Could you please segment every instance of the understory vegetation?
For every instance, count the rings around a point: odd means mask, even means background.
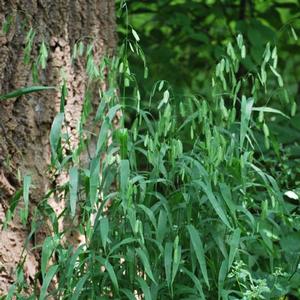
[[[28,295],[29,284],[25,279],[22,259],[18,267],[15,281],[5,299],[154,299],[298,299],[300,295],[300,265],[299,158],[299,146],[297,140],[300,122],[296,101],[286,84],[280,69],[280,51],[273,42],[264,43],[264,50],[258,62],[249,71],[245,66],[252,47],[240,33],[224,45],[224,54],[204,77],[209,90],[205,95],[195,94],[177,95],[166,78],[157,78],[149,94],[140,91],[140,78],[131,71],[131,61],[140,61],[144,69],[144,80],[148,80],[148,66],[137,31],[127,23],[126,35],[114,58],[104,58],[99,66],[94,63],[92,42],[78,41],[73,50],[73,61],[83,55],[86,59],[87,88],[84,99],[84,107],[77,127],[79,144],[73,147],[64,123],[64,103],[68,96],[66,86],[62,83],[60,112],[55,116],[50,133],[51,161],[48,172],[54,178],[67,173],[68,181],[49,190],[29,218],[31,178],[28,174],[23,178],[23,188],[14,195],[6,216],[8,224],[15,213],[20,213],[24,224],[30,225],[31,232],[27,242],[40,232],[45,218],[52,234],[45,238],[42,245],[35,245],[41,254],[41,264],[35,278],[33,291]],[[52,197],[60,197],[66,204],[66,209],[58,217],[47,201]],[[40,55],[34,63],[33,76],[47,61],[47,45],[42,43]],[[14,96],[47,89],[38,85],[2,96],[0,101],[7,101]],[[72,231],[84,237],[84,242],[76,247],[65,241]],[[99,97],[99,106],[94,111],[91,97]],[[67,218],[70,225],[61,230],[59,224]],[[107,88],[102,90],[99,83],[107,81]],[[99,92],[96,96],[92,91],[97,83]],[[29,48],[31,31],[26,42]]]

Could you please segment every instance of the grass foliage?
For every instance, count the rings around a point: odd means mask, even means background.
[[[91,86],[104,79],[103,70],[109,70],[108,89],[99,93],[99,105],[96,111],[92,110],[89,85],[86,92],[83,113],[78,123],[79,143],[74,149],[70,145],[70,136],[64,130],[64,104],[66,96],[66,85],[62,86],[61,110],[54,120],[50,134],[52,161],[50,169],[55,176],[65,171],[69,176],[69,182],[50,190],[39,203],[31,222],[31,237],[38,232],[43,218],[47,215],[53,235],[47,237],[41,246],[41,267],[36,275],[34,295],[28,296],[23,293],[27,288],[21,261],[17,271],[16,280],[5,299],[98,299],[280,299],[289,293],[299,297],[299,271],[300,247],[298,199],[296,181],[290,181],[292,167],[279,163],[283,152],[277,138],[280,133],[276,128],[296,114],[296,103],[290,99],[277,66],[277,48],[267,44],[259,66],[245,74],[243,66],[248,50],[241,34],[226,49],[226,55],[219,61],[211,78],[211,94],[205,98],[195,94],[180,100],[176,98],[166,80],[157,82],[149,99],[143,99],[139,91],[137,78],[130,71],[129,52],[145,61],[137,32],[132,30],[125,39],[118,56],[112,59],[104,58],[99,66],[94,63],[92,45],[85,46],[81,40],[74,48],[73,59],[81,55],[86,56],[86,71]],[[21,220],[27,221],[31,178],[27,176],[24,180],[24,188],[15,195],[7,215],[11,217],[19,200],[24,199],[25,207]],[[63,196],[67,209],[57,217],[47,200],[58,193]],[[63,240],[71,231],[79,231],[87,242],[75,248]],[[58,224],[65,217],[70,217],[72,226],[60,232]],[[115,126],[118,112],[122,112],[120,126]],[[33,92],[40,87],[18,91]],[[87,162],[81,158],[85,153],[89,153]],[[149,110],[150,102],[155,103],[155,109]],[[87,121],[92,118],[92,133]],[[10,94],[0,99],[10,98]]]

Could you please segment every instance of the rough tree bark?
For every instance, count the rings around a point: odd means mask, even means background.
[[[39,44],[44,40],[49,46],[49,55],[47,67],[41,75],[43,85],[59,86],[62,80],[61,75],[63,69],[67,81],[68,95],[65,110],[65,116],[68,128],[76,140],[76,125],[82,109],[84,91],[86,86],[83,68],[84,62],[75,64],[71,63],[72,48],[77,40],[83,37],[92,37],[94,41],[94,52],[97,59],[101,58],[103,54],[112,53],[115,46],[114,0],[0,0],[0,25],[9,17],[13,17],[9,31],[5,34],[0,32],[0,95],[21,87],[33,85],[30,66],[23,64],[26,29],[33,27],[36,33],[31,56],[36,56]],[[59,110],[60,94],[54,90],[41,93],[29,94],[24,96],[0,102],[0,226],[2,226],[9,199],[20,185],[18,174],[24,175],[29,172],[32,176],[31,206],[35,205],[49,187],[49,179],[47,175],[47,167],[50,161],[49,138],[49,132],[53,118]],[[0,295],[6,293],[13,280],[13,276],[16,265],[20,257],[24,241],[28,234],[28,228],[24,227],[17,215],[6,231],[0,230]],[[35,255],[29,253],[25,264],[28,280],[32,279],[39,262]]]

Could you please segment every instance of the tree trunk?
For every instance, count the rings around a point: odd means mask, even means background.
[[[40,71],[40,85],[54,86],[58,87],[65,78],[69,95],[65,104],[65,119],[68,129],[72,136],[72,142],[76,144],[76,126],[81,114],[84,94],[86,87],[86,78],[84,71],[85,63],[83,59],[74,64],[72,60],[72,48],[79,39],[92,38],[94,42],[94,49],[95,59],[99,61],[104,54],[112,54],[115,47],[115,33],[114,0],[0,0],[0,24],[5,24],[11,19],[9,30],[0,33],[0,95],[23,87],[35,85],[32,76],[31,65],[24,63],[26,36],[31,27],[35,33],[31,54],[33,58],[38,56],[40,44],[44,41],[48,48],[49,55],[46,68]],[[7,100],[0,101],[0,227],[4,221],[10,198],[21,185],[20,178],[29,173],[32,177],[32,187],[30,197],[31,212],[49,188],[50,184],[46,169],[50,162],[49,132],[54,117],[60,108],[60,93],[54,90],[30,94]],[[14,278],[13,274],[21,255],[25,239],[28,235],[28,228],[21,223],[17,213],[8,228],[0,231],[0,295],[6,293]],[[39,263],[37,256],[28,251],[25,267],[27,271],[27,279],[32,280]],[[58,214],[62,208],[60,203],[56,209]]]

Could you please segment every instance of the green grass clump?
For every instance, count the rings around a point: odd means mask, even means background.
[[[295,115],[295,103],[288,98],[281,75],[277,69],[277,51],[268,44],[260,65],[250,73],[244,74],[242,66],[247,63],[246,46],[241,35],[236,42],[227,46],[227,55],[222,58],[211,75],[211,93],[206,97],[190,96],[179,100],[165,81],[157,82],[149,99],[155,107],[143,99],[139,92],[136,78],[130,72],[127,48],[144,57],[138,45],[138,34],[132,30],[133,41],[128,37],[118,56],[112,60],[104,59],[99,67],[93,63],[92,51],[87,51],[87,72],[91,83],[102,79],[101,70],[109,69],[108,89],[100,93],[99,107],[94,113],[91,108],[91,92],[87,91],[81,119],[78,124],[79,142],[75,148],[70,147],[69,136],[64,131],[64,100],[66,87],[62,86],[62,101],[61,110],[54,120],[50,134],[53,173],[57,175],[64,171],[69,174],[69,182],[50,191],[40,203],[32,222],[32,234],[39,229],[39,216],[46,215],[51,222],[53,235],[46,238],[41,248],[41,268],[36,277],[36,294],[30,297],[20,296],[27,285],[22,274],[22,262],[18,270],[18,275],[7,299],[15,295],[19,299],[44,299],[48,296],[57,299],[156,299],[279,299],[289,293],[299,297],[300,274],[298,269],[300,249],[298,200],[296,181],[286,184],[287,177],[282,166],[277,164],[277,157],[280,153],[280,136],[276,129],[283,122],[289,122],[289,115]],[[67,204],[64,214],[57,217],[48,203],[49,197],[57,192],[62,193]],[[74,248],[63,240],[70,231],[77,231],[85,236],[86,243]],[[57,225],[63,217],[74,219],[73,225],[60,232]],[[118,111],[122,113],[119,127],[115,126]],[[87,126],[87,120],[93,118],[93,127]],[[134,95],[133,99],[126,96],[126,90]],[[88,152],[88,161],[81,159]]]

